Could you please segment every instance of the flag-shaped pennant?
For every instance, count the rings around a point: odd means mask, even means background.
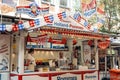
[[[34,21],[35,25],[39,26],[40,24],[40,19],[35,19]]]
[[[0,24],[0,31],[5,31],[6,29],[6,25],[4,24]]]
[[[46,23],[53,23],[54,19],[53,15],[49,15],[51,16],[45,16],[44,19]]]
[[[82,21],[81,20],[81,16],[80,13],[75,13],[73,16],[74,19],[78,22]]]
[[[29,23],[30,26],[33,27],[35,26],[35,24],[34,20],[30,20]]]
[[[105,7],[104,3],[100,3],[99,5],[98,3],[97,11],[98,13],[104,15],[105,13],[104,9]]]
[[[84,14],[85,17],[91,17],[96,11],[96,0],[82,0],[81,4],[82,2],[82,10]]]
[[[24,28],[24,26],[22,21],[19,21],[18,26],[19,30],[25,29]]]
[[[83,0],[81,1],[82,5],[82,11],[87,11],[91,9],[96,7],[96,0]]]
[[[97,22],[101,23],[102,24],[106,23],[105,22],[103,19],[99,18],[97,18]]]
[[[66,12],[62,12],[57,14],[59,19],[62,20],[60,19],[66,18]]]
[[[87,27],[89,23],[86,21],[84,23],[85,28],[86,27]]]
[[[12,29],[11,25],[6,25],[6,31],[7,31],[11,32],[12,30]]]
[[[18,25],[14,24],[12,26],[12,30],[14,31],[18,31],[19,30]]]
[[[23,22],[25,23],[23,24],[25,29],[26,29],[30,28],[29,21],[25,21],[27,22]]]

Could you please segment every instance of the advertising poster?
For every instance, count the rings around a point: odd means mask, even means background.
[[[9,58],[10,54],[9,56],[10,52],[10,36],[6,35],[0,35],[0,71],[9,71],[9,60],[10,62]]]

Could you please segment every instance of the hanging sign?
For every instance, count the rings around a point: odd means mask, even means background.
[[[22,13],[26,14],[32,17],[37,17],[38,15],[47,14],[49,13],[49,7],[44,8],[40,8],[36,3],[33,3],[28,6],[17,6],[16,8],[16,12],[21,14]]]
[[[98,42],[98,46],[102,49],[105,49],[109,46],[110,42],[111,41],[106,41],[108,40],[104,41]]]
[[[86,17],[90,17],[92,15],[96,12],[96,8],[92,8],[94,9],[89,10],[85,12],[84,13],[85,18]]]

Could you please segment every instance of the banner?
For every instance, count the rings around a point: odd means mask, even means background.
[[[16,9],[16,13],[20,13],[19,14],[23,13],[29,15],[31,17],[37,17],[39,15],[48,14],[49,12],[49,7],[41,8],[35,3],[32,3],[28,6],[17,6]]]
[[[43,47],[41,48],[46,47],[45,45],[47,42],[47,34],[42,34],[44,35],[39,35],[36,37],[28,37],[31,39],[28,41],[27,42],[26,48],[39,48]]]
[[[89,32],[98,30],[98,25],[100,25],[100,26],[104,24],[105,23],[103,19],[104,18],[99,18],[97,19],[97,23],[94,25],[92,27],[90,23],[89,25],[89,22],[83,17],[82,17],[80,13],[76,13],[72,15],[67,16],[65,12],[61,12],[63,13],[54,14],[51,14],[45,15],[37,19],[36,17],[36,19],[23,22],[24,21],[19,21],[16,25],[15,23],[10,25],[2,24],[0,24],[0,31],[5,32],[3,31],[7,31],[11,32],[9,31],[14,31],[14,32],[19,30],[23,30],[26,29],[30,31],[31,30],[36,30],[40,28],[42,26],[46,26],[53,27],[62,28],[75,30],[88,31],[89,31]],[[21,11],[22,13],[22,8]],[[59,14],[59,16],[57,15]]]
[[[92,16],[96,11],[96,0],[82,0],[82,10],[84,14],[84,16],[88,18]]]

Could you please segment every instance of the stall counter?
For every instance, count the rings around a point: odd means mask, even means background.
[[[111,69],[110,72],[110,80],[120,80],[120,69]]]
[[[31,73],[33,72],[29,73],[19,74],[15,73],[11,73],[11,80],[99,80],[99,71],[97,70],[83,70],[85,71],[77,70],[69,70],[67,71],[57,71],[43,72],[35,72]]]

